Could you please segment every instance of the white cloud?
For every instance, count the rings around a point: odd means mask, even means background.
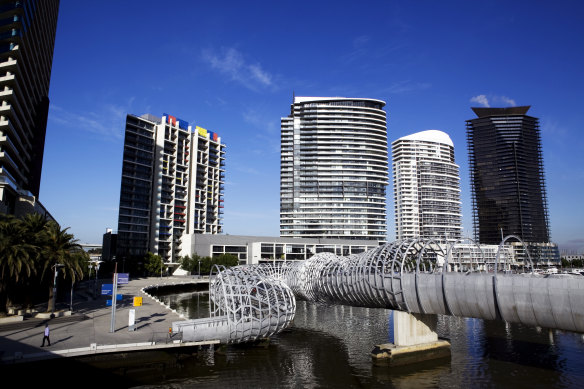
[[[486,96],[484,95],[477,95],[479,96],[475,96],[470,99],[471,102],[480,104],[481,105],[484,107],[490,107],[489,102]]]
[[[511,106],[514,107],[516,106],[516,102],[512,99],[505,96],[501,96],[496,99],[500,101],[503,103]]]
[[[370,41],[370,37],[367,35],[362,35],[353,39],[353,46],[356,47],[361,47],[365,45]]]
[[[256,169],[251,167],[238,165],[240,166],[236,166],[234,169],[240,172],[247,174],[256,175],[260,175],[260,172]]]
[[[385,90],[387,93],[396,94],[408,93],[410,92],[424,90],[430,88],[431,84],[423,82],[413,82],[409,80],[401,80],[403,81],[394,82],[390,87]]]
[[[251,72],[252,75],[254,79],[258,81],[262,84],[266,86],[271,86],[272,84],[271,75],[264,71],[263,71],[259,65],[249,65],[248,68]]]
[[[123,140],[125,117],[128,112],[128,108],[111,105],[99,106],[100,112],[74,112],[68,111],[51,103],[49,121],[56,123],[60,126],[72,128],[89,132],[103,137],[109,140]],[[129,103],[133,102],[133,97]]]
[[[253,90],[274,86],[273,76],[262,68],[260,64],[247,63],[242,53],[233,48],[223,48],[219,54],[211,50],[203,50],[202,55],[203,60],[209,64],[211,68],[218,71],[223,74],[228,76],[232,80],[238,82],[247,88]]]
[[[279,120],[277,121],[273,117],[266,118],[265,115],[259,113],[254,109],[248,109],[243,112],[243,117],[244,121],[251,124],[257,128],[264,130],[269,133],[275,133],[278,128],[279,130]]]
[[[515,107],[517,105],[514,99],[510,98],[506,96],[491,95],[487,96],[483,94],[472,97],[470,100],[471,102],[479,104],[485,107],[491,107],[491,102],[492,102],[498,105]]]

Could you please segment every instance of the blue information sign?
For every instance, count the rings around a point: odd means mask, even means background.
[[[118,284],[128,284],[129,282],[129,273],[118,273]]]
[[[113,292],[113,284],[102,284],[101,295],[111,295]]]
[[[106,306],[112,306],[112,301],[113,300],[110,299],[106,300]],[[121,301],[122,299],[122,294],[117,294],[116,297],[116,301]]]

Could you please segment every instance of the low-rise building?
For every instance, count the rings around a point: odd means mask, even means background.
[[[379,246],[377,242],[369,240],[341,239],[272,237],[213,234],[192,234],[183,237],[183,247],[189,251],[184,250],[181,254],[186,255],[196,254],[200,256],[217,256],[223,254],[232,254],[238,257],[240,264],[257,264],[261,262],[280,260],[306,260],[316,253],[329,252],[344,256],[361,253]]]

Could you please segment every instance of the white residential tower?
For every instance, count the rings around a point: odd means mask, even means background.
[[[428,130],[400,138],[392,143],[396,238],[397,240],[421,237],[434,239],[439,243],[449,243],[455,241],[461,237],[462,225],[459,166],[455,163],[453,142],[447,134],[441,131],[433,130]]]
[[[388,155],[385,101],[363,98],[325,97],[295,97],[289,116],[281,119],[280,236],[285,237],[356,239],[385,242],[387,233],[386,218],[386,186],[388,182]]]

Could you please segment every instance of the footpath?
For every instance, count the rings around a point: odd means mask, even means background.
[[[177,334],[169,333],[173,321],[186,320],[175,311],[164,305],[143,291],[149,287],[167,285],[182,285],[205,281],[184,277],[168,277],[160,278],[146,278],[130,279],[129,283],[118,287],[118,294],[122,294],[122,300],[116,301],[116,307],[114,332],[111,332],[112,322],[112,307],[105,304],[111,296],[90,297],[87,293],[73,293],[73,312],[55,311],[55,317],[24,317],[23,321],[9,322],[0,319],[0,365],[56,358],[131,351],[141,351],[219,343],[216,341],[183,343]],[[50,329],[50,346],[41,347],[46,322]],[[130,331],[129,318],[131,309],[135,309],[135,320],[134,329]],[[142,306],[134,306],[134,297],[142,297]],[[101,290],[101,283],[108,283],[108,280],[99,280],[97,285]]]

